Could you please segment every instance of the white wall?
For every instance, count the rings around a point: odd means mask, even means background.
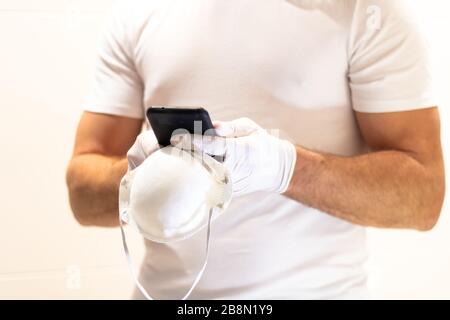
[[[71,155],[73,141],[83,96],[87,91],[102,20],[112,4],[111,0],[82,1],[52,0],[38,1],[26,0],[0,1],[0,103],[1,107],[0,130],[2,181],[0,188],[1,199],[0,248],[0,298],[128,298],[132,289],[132,283],[125,267],[119,230],[83,229],[76,224],[69,209],[64,177],[65,168]],[[141,248],[141,241],[134,241],[139,253]]]
[[[83,96],[87,91],[101,23],[112,4],[113,0],[40,0],[0,0],[0,111],[1,180],[0,265],[0,298],[85,299],[100,298],[128,298],[133,287],[124,262],[118,230],[86,229],[77,226],[69,210],[64,178],[65,167],[71,154],[73,138]],[[450,229],[448,209],[445,209],[441,222],[435,231],[427,234],[393,231],[371,231],[372,257],[370,268],[374,275],[371,281],[375,297],[398,298],[450,298]],[[420,9],[428,25],[436,70],[437,86],[442,108],[444,143],[448,146],[450,138],[448,125],[450,98],[450,45],[446,39],[450,30],[450,22],[446,21],[446,14],[450,8],[446,0],[410,0],[411,4]],[[141,240],[134,236],[132,244],[138,258],[142,253]]]

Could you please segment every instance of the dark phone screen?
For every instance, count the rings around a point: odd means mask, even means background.
[[[201,108],[191,109],[193,108],[175,108],[157,107],[159,108],[152,107],[147,110],[147,117],[151,126],[160,145],[164,147],[169,146],[172,135],[186,133],[202,135],[215,135],[213,124],[208,113],[205,109]]]

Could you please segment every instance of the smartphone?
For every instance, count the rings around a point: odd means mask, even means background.
[[[152,107],[147,110],[146,116],[154,132],[159,144],[163,147],[169,146],[172,135],[179,133],[186,133],[202,135],[215,135],[214,128],[210,117],[207,111],[203,108],[182,108],[160,107]]]

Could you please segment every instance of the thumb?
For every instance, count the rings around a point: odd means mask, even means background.
[[[130,169],[132,170],[136,168],[142,164],[151,154],[158,150],[159,147],[155,136],[153,131],[149,130],[140,134],[133,145],[129,150],[127,154],[128,164]]]
[[[243,137],[248,136],[257,131],[262,130],[262,128],[249,118],[240,118],[235,120],[227,122],[222,122],[218,121],[214,123],[216,134],[222,137],[233,138]]]

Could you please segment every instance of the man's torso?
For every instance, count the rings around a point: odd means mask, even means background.
[[[229,120],[241,117],[249,117],[265,128],[281,130],[281,135],[302,146],[318,151],[348,156],[365,152],[365,146],[360,136],[352,107],[347,73],[349,32],[354,1],[339,1],[321,6],[307,5],[312,1],[304,1],[304,6],[295,6],[287,1],[274,0],[260,1],[200,0],[190,1],[167,0],[163,1],[133,1],[135,19],[130,25],[130,37],[134,50],[134,64],[144,83],[144,106],[203,106],[215,120]],[[278,195],[270,194],[255,194],[234,200],[225,214],[214,223],[212,231],[212,246],[207,271],[191,298],[236,298],[241,299],[278,298],[366,298],[365,284],[366,276],[362,266],[365,260],[365,229],[347,223]],[[148,250],[141,277],[150,293],[159,298],[174,298],[181,297],[196,275],[203,259],[205,233],[201,232],[190,240],[172,245],[163,245],[146,242]]]

